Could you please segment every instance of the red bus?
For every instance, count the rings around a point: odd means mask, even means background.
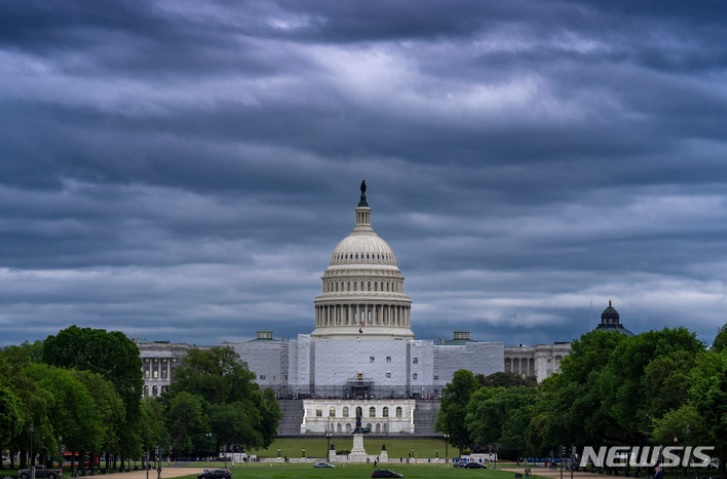
[[[85,452],[84,468],[99,467],[99,456],[90,452]],[[69,463],[72,461],[75,465],[75,467],[79,467],[80,452],[76,451],[64,451],[63,455],[64,463]]]

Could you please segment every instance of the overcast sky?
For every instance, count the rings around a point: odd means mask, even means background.
[[[417,339],[451,338],[453,330],[470,330],[474,339],[514,345],[569,341],[594,328],[610,298],[633,333],[684,325],[709,344],[727,319],[727,8],[725,2],[607,1],[312,1],[10,1],[0,5],[0,346],[42,339],[71,325],[119,330],[133,337],[204,344],[254,338],[256,330],[272,330],[278,339],[314,330],[313,300],[334,247],[353,228],[360,181],[366,178],[374,230],[391,245],[406,279],[405,292],[413,299],[412,322]]]

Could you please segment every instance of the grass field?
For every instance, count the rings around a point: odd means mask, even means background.
[[[374,468],[372,464],[354,464],[338,465],[333,469],[314,469],[311,464],[284,464],[254,463],[232,468],[233,475],[232,479],[362,479],[369,478]],[[473,479],[512,479],[514,474],[510,471],[505,471],[485,469],[455,469],[451,465],[437,464],[424,464],[416,465],[410,464],[388,463],[381,466],[403,474],[406,479]]]
[[[401,458],[407,459],[413,451],[414,457],[421,458],[433,458],[437,457],[444,458],[446,453],[450,458],[458,455],[457,449],[450,446],[446,447],[444,439],[421,438],[365,437],[365,448],[369,454],[375,454],[381,450],[382,445],[386,445],[390,460]],[[309,438],[279,438],[266,450],[247,451],[262,458],[286,457],[295,458],[302,457],[304,448],[306,457],[318,457],[322,458],[326,456],[327,441],[325,437],[313,437]],[[333,436],[330,441],[338,451],[352,448],[352,436]]]

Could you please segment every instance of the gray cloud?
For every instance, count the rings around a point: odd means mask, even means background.
[[[161,2],[119,2],[9,2],[0,7],[0,305],[0,345],[42,338],[72,324],[118,329],[135,336],[201,344],[253,337],[256,329],[274,329],[276,336],[292,337],[312,331],[312,302],[334,245],[351,230],[360,179],[367,178],[375,228],[394,248],[414,303],[413,324],[418,338],[449,338],[453,330],[470,329],[474,338],[515,344],[571,340],[593,327],[610,297],[633,332],[684,324],[708,342],[724,322],[727,219],[725,145],[727,39],[722,2],[665,5],[661,2],[440,2]]]

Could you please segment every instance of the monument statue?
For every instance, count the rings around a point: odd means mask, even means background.
[[[362,431],[362,426],[361,428],[362,421],[361,411],[357,411],[356,417],[355,428],[354,433],[361,433]],[[365,189],[365,185],[361,187]]]
[[[362,180],[360,188],[361,192],[360,201],[358,205],[360,207],[368,207],[366,196],[367,185],[365,180]]]

